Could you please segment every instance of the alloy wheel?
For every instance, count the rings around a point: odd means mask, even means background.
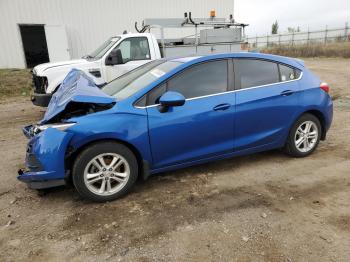
[[[87,164],[84,173],[84,182],[87,188],[93,193],[101,196],[105,196],[114,194],[122,189],[126,184],[130,176],[130,168],[129,164],[123,156],[113,153],[105,153],[96,156]]]
[[[297,129],[294,138],[294,142],[297,149],[301,152],[306,153],[313,149],[316,146],[318,138],[319,133],[317,125],[312,121],[306,121],[302,123],[301,123]]]

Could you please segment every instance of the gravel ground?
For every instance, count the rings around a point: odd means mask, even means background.
[[[290,158],[279,151],[273,151],[206,164],[152,177],[147,182],[138,182],[132,193],[120,200],[103,204],[90,203],[80,199],[73,188],[63,187],[52,190],[44,195],[40,195],[16,180],[16,171],[22,166],[25,153],[26,140],[21,132],[21,126],[36,121],[43,115],[43,110],[32,106],[28,98],[8,99],[0,103],[0,167],[0,247],[0,260],[5,261],[82,261],[108,260],[113,261],[316,261],[350,261],[350,148],[349,144],[350,126],[350,59],[307,59],[306,64],[330,84],[335,103],[333,124],[327,138],[311,156],[301,159]]]

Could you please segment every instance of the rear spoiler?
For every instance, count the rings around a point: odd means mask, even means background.
[[[298,59],[299,58],[294,58],[297,63],[304,67],[305,67],[305,65],[304,60]]]

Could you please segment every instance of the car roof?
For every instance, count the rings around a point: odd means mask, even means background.
[[[257,59],[270,60],[281,63],[285,64],[290,65],[297,68],[302,70],[304,66],[304,65],[303,61],[295,58],[293,58],[281,56],[269,54],[260,53],[252,52],[239,52],[235,53],[226,53],[209,55],[201,56],[192,56],[177,58],[168,59],[168,61],[171,61],[185,63],[189,65],[192,64],[207,61],[216,59],[229,58],[253,58]]]

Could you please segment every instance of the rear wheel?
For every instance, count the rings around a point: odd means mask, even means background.
[[[318,145],[321,135],[321,126],[318,118],[311,114],[305,114],[296,121],[291,129],[286,143],[285,150],[288,154],[297,157],[304,157],[309,155],[315,150]]]
[[[76,159],[73,168],[73,183],[80,195],[93,201],[101,202],[114,200],[128,193],[135,182],[137,178],[138,170],[138,166],[136,158],[129,148],[119,143],[111,142],[100,142],[92,145],[80,153]]]

